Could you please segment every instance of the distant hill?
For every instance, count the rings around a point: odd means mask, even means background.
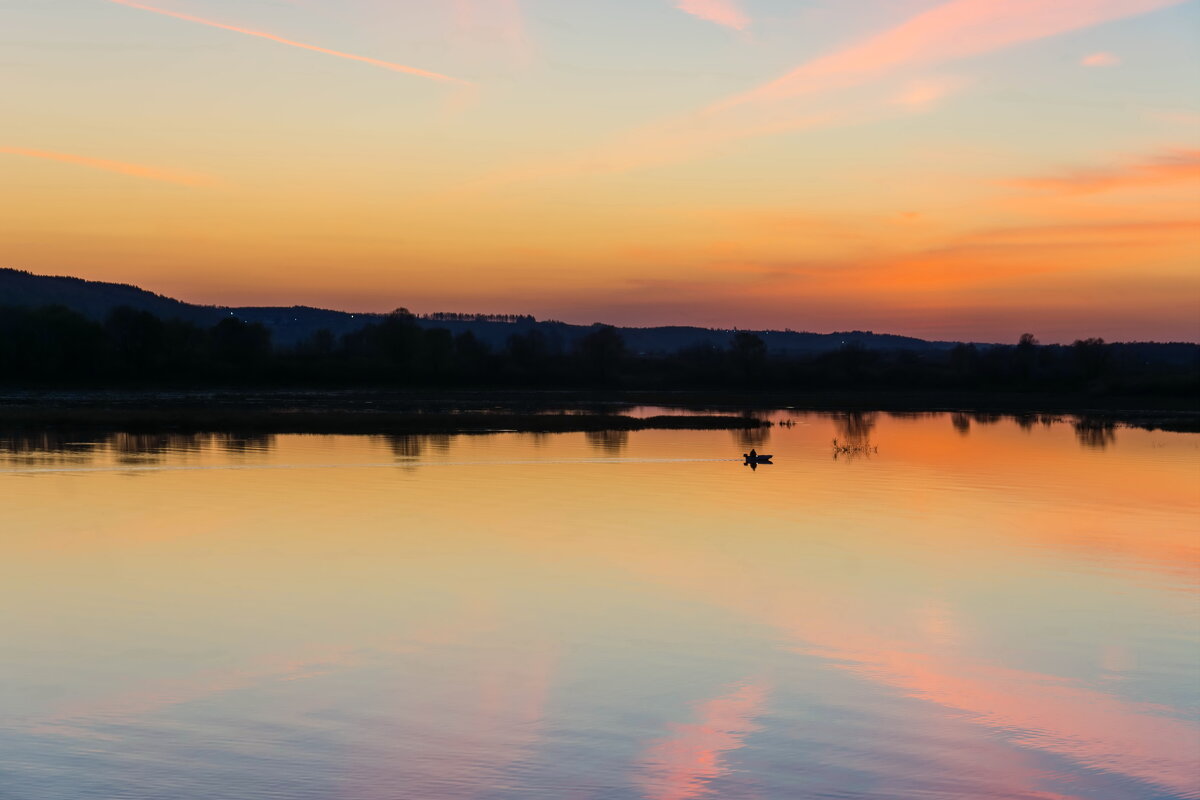
[[[0,305],[21,306],[61,305],[100,321],[115,308],[125,306],[148,311],[164,319],[179,319],[209,326],[231,315],[244,321],[263,323],[271,332],[276,347],[289,348],[324,328],[338,336],[361,329],[364,325],[383,319],[381,314],[353,313],[307,307],[236,307],[193,305],[130,285],[90,281],[72,277],[35,275],[24,271],[0,268]],[[495,318],[456,314],[417,319],[422,326],[450,329],[455,334],[467,331],[494,348],[502,348],[512,335],[536,330],[543,334],[552,348],[568,348],[593,327],[553,321],[538,321],[530,317]],[[851,343],[870,349],[946,350],[956,343],[858,331],[827,334],[770,330],[758,332],[772,354],[814,354],[836,350]],[[631,352],[646,354],[672,353],[693,346],[727,347],[734,330],[681,326],[618,328]]]
[[[290,347],[324,327],[339,336],[359,329],[369,322],[378,321],[380,314],[357,314],[306,307],[233,307],[190,304],[130,285],[92,281],[72,277],[35,275],[24,271],[0,268],[0,306],[36,306],[62,305],[95,320],[102,320],[115,308],[126,306],[150,312],[163,319],[178,319],[203,325],[212,325],[224,317],[233,316],[247,322],[260,322],[271,330],[276,346]]]
[[[0,268],[0,305],[13,306],[40,306],[61,305],[95,319],[101,319],[114,308],[124,305],[151,312],[163,318],[176,318],[199,322],[215,319],[219,313],[216,309],[191,305],[129,285],[88,281],[72,277],[42,276],[19,270]]]

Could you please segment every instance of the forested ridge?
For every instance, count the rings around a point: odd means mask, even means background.
[[[343,335],[323,329],[290,346],[274,346],[268,327],[229,316],[212,325],[159,317],[147,311],[120,306],[98,321],[61,306],[0,307],[0,382],[11,387],[139,386],[486,387],[523,388],[853,390],[1059,392],[1102,394],[1195,396],[1200,386],[1200,346],[1187,343],[1109,343],[1091,337],[1066,345],[1042,345],[1030,334],[1011,345],[959,344],[946,349],[869,348],[852,341],[836,350],[817,354],[774,354],[759,334],[732,331],[723,347],[703,341],[669,354],[633,353],[618,328],[598,324],[567,346],[535,329],[513,333],[501,347],[490,346],[467,331],[456,334],[400,310]]]

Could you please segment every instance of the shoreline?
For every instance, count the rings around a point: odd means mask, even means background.
[[[1200,432],[1200,404],[1188,397],[1112,397],[1051,394],[932,392],[843,392],[615,391],[543,390],[271,390],[211,389],[166,391],[160,390],[0,391],[0,428],[57,428],[134,431],[300,433],[478,433],[508,431],[556,433],[647,429],[737,430],[770,426],[754,413],[768,411],[998,414],[1019,417],[1042,414],[1069,415],[1097,424],[1118,424],[1179,432]],[[662,413],[637,417],[627,412],[644,407],[663,409]]]

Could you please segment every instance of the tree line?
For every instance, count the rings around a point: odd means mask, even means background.
[[[323,329],[292,348],[273,348],[269,328],[230,316],[208,327],[123,307],[97,322],[64,307],[0,307],[0,381],[9,386],[339,386],[788,390],[1019,391],[1194,396],[1200,388],[1200,347],[1193,345],[1111,344],[1099,339],[1082,339],[1071,345],[1042,345],[1028,333],[1013,345],[981,346],[963,343],[946,350],[873,350],[854,344],[819,354],[771,354],[759,335],[735,331],[725,347],[700,344],[669,354],[631,353],[617,328],[599,325],[566,347],[535,329],[513,334],[502,348],[490,347],[473,335],[421,324],[413,315],[400,311],[341,337]]]

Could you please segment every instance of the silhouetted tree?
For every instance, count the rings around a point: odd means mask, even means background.
[[[336,347],[336,339],[333,333],[327,328],[321,328],[314,333],[309,342],[308,346],[313,354],[320,356],[328,356],[332,354]]]
[[[464,380],[479,379],[483,377],[491,377],[492,369],[489,361],[490,349],[471,332],[467,330],[454,338],[454,356],[460,378]]]
[[[975,345],[971,344],[959,343],[951,349],[949,359],[950,367],[959,385],[965,383],[976,375],[978,369],[979,353]]]
[[[424,334],[413,316],[404,309],[398,309],[376,325],[372,327],[368,334],[368,339],[372,345],[371,349],[381,353],[391,367],[399,371],[401,378],[410,379],[415,369]]]
[[[740,376],[745,380],[755,380],[761,377],[767,358],[767,348],[765,342],[757,335],[749,332],[739,331],[731,339],[731,353]]]
[[[120,365],[125,369],[142,376],[155,375],[161,372],[168,356],[166,334],[166,327],[160,319],[149,312],[136,310],[129,307],[118,307],[109,314],[105,322],[105,330]]]
[[[524,333],[514,334],[508,338],[507,346],[508,356],[519,373],[527,378],[545,378],[544,374],[550,354],[549,343],[546,336],[539,330],[534,329]]]
[[[827,367],[829,380],[842,385],[852,385],[861,383],[867,378],[869,370],[879,359],[879,353],[867,350],[860,342],[852,341],[833,352],[825,354],[817,359]]]
[[[424,330],[422,346],[423,356],[422,363],[424,373],[437,381],[443,381],[448,375],[452,365],[454,354],[454,340],[450,331],[442,328]]]
[[[57,379],[71,382],[98,374],[106,342],[103,327],[60,305],[34,309],[20,308],[4,309],[0,317],[0,365],[9,376],[22,375],[39,379]]]
[[[1027,382],[1032,380],[1036,366],[1039,343],[1032,333],[1022,333],[1015,349],[1016,367],[1017,372],[1021,379]]]
[[[626,351],[623,338],[613,326],[603,325],[595,325],[593,330],[581,338],[578,344],[578,351],[590,376],[605,383],[613,378]]]
[[[270,332],[260,323],[247,323],[233,317],[229,317],[222,320],[210,330],[210,335],[214,357],[218,362],[239,367],[246,367],[262,362],[270,352]]]
[[[756,386],[770,389],[935,390],[1078,392],[1193,397],[1200,393],[1200,347],[1194,344],[1106,343],[1100,339],[1082,339],[1069,346],[1041,345],[1028,334],[1014,345],[956,345],[949,349],[893,350],[867,349],[851,331],[842,350],[823,353],[771,353],[757,334],[738,333],[724,350],[705,340],[672,353],[629,354],[618,330],[596,324],[565,353],[558,327],[518,329],[501,352],[493,352],[472,333],[427,326],[402,309],[337,340],[325,329],[297,345],[272,349],[268,329],[229,316],[210,328],[175,319],[162,320],[143,311],[119,307],[100,324],[63,307],[0,307],[0,380],[10,385],[174,382],[333,385],[449,384],[484,386],[578,386],[583,382],[635,388],[708,388]]]
[[[1110,349],[1102,338],[1089,338],[1082,340],[1076,340],[1072,346],[1075,361],[1085,379],[1090,381],[1101,377],[1110,363],[1112,355]]]

